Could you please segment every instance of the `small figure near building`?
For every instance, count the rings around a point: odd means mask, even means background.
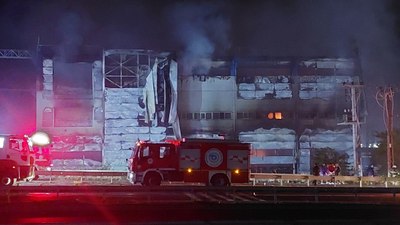
[[[328,173],[328,169],[325,163],[321,165],[320,171],[320,175],[322,176],[326,176]]]
[[[329,163],[327,169],[328,167],[328,175],[332,177],[331,178],[329,182],[327,183],[331,184],[334,184],[335,182],[335,177],[334,177],[336,169],[335,164],[331,163]]]
[[[334,173],[336,169],[334,164],[332,163],[328,164],[328,168],[327,166],[328,171],[328,175],[334,175]]]
[[[367,176],[375,176],[374,167],[375,166],[371,164],[367,169]]]
[[[316,162],[315,165],[314,165],[312,170],[313,172],[312,174],[315,176],[319,176],[320,174],[320,168]],[[317,184],[317,180],[313,180],[313,185],[315,186]]]
[[[335,169],[335,173],[334,171],[335,176],[339,176],[341,172],[341,168],[339,164],[337,163],[336,162]]]

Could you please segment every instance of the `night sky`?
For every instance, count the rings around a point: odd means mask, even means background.
[[[270,56],[348,57],[356,47],[360,54],[370,113],[370,117],[379,117],[378,119],[370,118],[369,126],[376,127],[382,125],[382,114],[375,101],[374,96],[378,86],[390,84],[397,87],[400,80],[400,53],[399,49],[400,23],[400,0],[305,0],[301,1],[287,0],[242,1],[238,0],[214,1],[131,0],[127,1],[81,0],[68,1],[60,0],[2,0],[0,4],[0,20],[1,34],[0,49],[35,49],[38,42],[44,45],[55,45],[59,47],[59,57],[74,57],[82,46],[94,46],[103,49],[120,48],[157,50],[162,51],[176,51],[181,62],[193,62],[191,59],[231,55],[239,50],[253,53],[262,52]]]

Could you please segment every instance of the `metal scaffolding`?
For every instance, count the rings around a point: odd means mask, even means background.
[[[149,50],[140,50],[118,49],[113,49],[109,50],[103,50],[103,70],[104,78],[106,83],[106,87],[111,88],[138,88],[144,86],[146,77],[151,72],[151,67],[154,63],[157,57],[159,63],[165,61],[170,54],[165,52],[160,53]]]
[[[23,50],[7,49],[0,49],[0,58],[7,59],[27,59],[32,58],[32,54],[27,50]]]

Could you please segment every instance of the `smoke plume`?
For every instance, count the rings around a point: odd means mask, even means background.
[[[187,75],[194,74],[206,74],[210,70],[212,58],[217,48],[224,50],[228,49],[230,45],[230,41],[228,37],[230,28],[230,24],[227,17],[221,13],[223,5],[219,4],[203,3],[200,4],[190,3],[179,3],[168,9],[167,15],[172,29],[173,29],[173,35],[179,42],[183,49],[180,55],[180,64],[182,67],[181,74]]]

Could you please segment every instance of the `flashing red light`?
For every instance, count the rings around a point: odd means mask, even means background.
[[[149,141],[145,141],[138,139],[135,144],[137,146],[141,146],[141,145],[146,143]]]
[[[37,133],[33,134],[31,138],[32,142],[34,145],[43,146],[50,144],[50,139],[49,135],[43,132],[35,132]]]
[[[166,140],[167,143],[170,143],[176,146],[180,145],[181,141],[179,140]],[[184,138],[183,141],[181,142],[184,142]]]

